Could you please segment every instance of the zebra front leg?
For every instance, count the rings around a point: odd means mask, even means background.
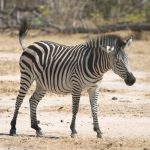
[[[72,121],[70,126],[71,132],[71,137],[74,138],[76,137],[77,133],[76,128],[75,130],[75,126],[76,116],[79,108],[80,94],[80,93],[76,94],[73,94],[72,97]]]
[[[99,127],[98,119],[97,114],[97,99],[98,95],[97,88],[92,88],[88,90],[90,101],[92,114],[93,118],[93,122],[94,128],[93,127],[94,130],[97,134],[97,138],[102,138],[102,133]]]
[[[30,110],[31,124],[31,128],[35,129],[36,131],[36,135],[39,136],[43,135],[42,130],[38,125],[40,122],[41,121],[37,121],[36,110],[39,102],[44,96],[46,92],[40,89],[36,89],[36,90],[32,96],[31,97],[29,101],[30,103]]]

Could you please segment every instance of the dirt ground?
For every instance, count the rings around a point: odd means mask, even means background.
[[[90,106],[87,93],[83,93],[81,99],[79,112],[77,116],[77,125],[78,137],[75,139],[70,138],[70,127],[69,129],[72,114],[71,113],[71,95],[58,95],[50,93],[47,94],[40,103],[38,107],[38,120],[40,120],[40,127],[44,130],[44,135],[41,137],[36,137],[34,130],[30,128],[29,98],[33,92],[35,87],[35,83],[31,88],[25,99],[20,110],[17,123],[17,136],[13,137],[9,137],[10,124],[13,114],[16,96],[19,86],[19,67],[18,62],[21,52],[19,45],[17,35],[10,35],[6,33],[0,33],[0,109],[0,150],[55,150],[59,149],[70,150],[89,150],[93,149],[106,150],[150,150],[150,41],[141,40],[137,41],[135,40],[131,46],[127,50],[133,72],[137,80],[136,84],[131,87],[126,86],[124,82],[116,75],[111,71],[106,74],[101,84],[101,88],[99,89],[98,108],[99,119],[100,127],[103,133],[103,139],[96,139],[96,134],[93,130],[93,126]],[[72,35],[43,35],[37,36],[36,32],[32,32],[25,40],[26,46],[34,41],[45,40],[50,40],[64,44],[71,45],[81,43],[87,39],[90,36],[86,34],[78,35],[80,34]]]

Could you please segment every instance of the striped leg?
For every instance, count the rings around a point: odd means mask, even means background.
[[[73,102],[72,107],[72,121],[70,126],[71,132],[71,137],[74,138],[76,137],[77,133],[76,128],[75,130],[75,125],[76,117],[79,107],[80,96],[81,92],[80,91],[76,91],[76,93],[73,93],[72,96],[72,104]]]
[[[15,109],[12,121],[11,120],[11,125],[10,134],[9,132],[10,136],[12,136],[16,135],[16,123],[19,110],[19,107],[20,109],[22,103],[25,96],[33,81],[33,79],[31,79],[31,78],[28,74],[28,78],[25,79],[23,76],[23,72],[22,74],[20,83],[20,89],[18,95],[16,99]]]
[[[92,114],[93,118],[93,122],[94,128],[93,128],[96,133],[97,131],[97,138],[102,138],[101,134],[102,134],[100,130],[98,121],[97,112],[97,102],[98,92],[96,92],[96,88],[92,89],[90,89],[88,90],[90,101]]]
[[[41,122],[37,121],[36,110],[39,102],[44,96],[46,92],[47,91],[45,91],[42,89],[38,87],[37,87],[34,93],[31,97],[29,101],[30,103],[30,110],[31,124],[31,128],[35,129],[36,131],[37,136],[38,136],[42,135],[42,131],[40,127],[37,125]]]

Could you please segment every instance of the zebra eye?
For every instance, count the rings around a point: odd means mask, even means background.
[[[107,45],[106,49],[109,54],[111,52],[114,51],[114,47],[108,46]]]

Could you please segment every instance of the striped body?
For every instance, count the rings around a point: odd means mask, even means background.
[[[20,59],[20,64],[21,72],[25,72],[30,74],[28,75],[31,76],[31,71],[32,73],[32,78],[34,78],[39,86],[47,91],[59,94],[62,94],[71,93],[72,91],[73,86],[76,86],[76,82],[79,85],[75,88],[79,88],[82,90],[80,91],[86,90],[94,86],[96,86],[98,81],[101,80],[103,73],[109,69],[109,66],[105,66],[104,60],[100,60],[104,58],[97,58],[96,56],[96,52],[92,49],[87,48],[87,45],[84,44],[75,46],[66,46],[51,42],[47,42],[41,41],[43,42],[37,42],[32,45],[26,48],[22,55]],[[102,72],[99,72],[98,68],[96,68],[97,65],[101,67],[103,70]],[[101,66],[99,64],[102,62]]]

